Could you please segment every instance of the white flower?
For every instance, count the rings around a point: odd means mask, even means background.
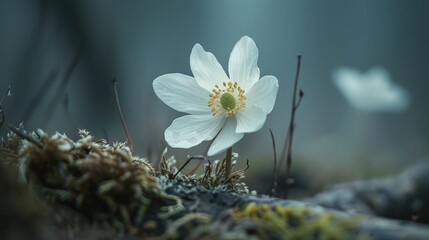
[[[399,111],[404,110],[409,106],[410,100],[409,94],[400,86],[392,82],[387,71],[381,68],[374,68],[366,73],[361,73],[353,69],[345,68],[340,68],[334,71],[334,82],[352,106],[358,109],[366,111]]]
[[[229,78],[213,54],[205,51],[201,45],[197,44],[193,47],[190,57],[190,66],[194,77],[176,73],[162,75],[154,80],[153,87],[156,94],[165,104],[178,111],[190,114],[175,119],[165,132],[165,139],[170,146],[176,148],[189,148],[197,145],[204,141],[212,140],[218,134],[217,138],[213,142],[207,155],[211,156],[221,152],[230,147],[241,139],[245,133],[255,132],[262,127],[266,119],[266,115],[272,111],[278,90],[278,79],[273,76],[265,76],[260,79],[260,72],[257,65],[258,55],[258,50],[253,40],[249,36],[244,36],[237,42],[232,51],[229,60]]]

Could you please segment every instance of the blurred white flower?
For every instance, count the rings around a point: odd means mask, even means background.
[[[334,82],[352,106],[358,109],[366,111],[401,111],[406,109],[410,103],[410,96],[402,87],[392,82],[387,71],[381,68],[373,68],[366,73],[362,73],[353,69],[347,68],[339,68],[334,71],[333,78]]]
[[[213,142],[208,152],[209,156],[219,153],[230,147],[241,139],[245,133],[254,132],[262,127],[266,119],[266,115],[272,111],[278,90],[278,79],[273,76],[265,76],[260,79],[260,72],[257,65],[258,55],[258,50],[254,42],[250,37],[244,36],[236,44],[231,53],[228,66],[229,72],[229,78],[213,54],[205,51],[201,45],[197,44],[193,47],[190,58],[190,66],[194,77],[176,73],[162,75],[154,80],[153,87],[156,94],[165,104],[178,111],[190,114],[175,119],[165,132],[165,139],[170,146],[177,148],[189,148],[212,139],[218,134],[217,138]]]

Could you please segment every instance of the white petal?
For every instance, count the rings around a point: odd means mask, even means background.
[[[210,108],[207,106],[210,92],[209,92],[198,85],[195,79],[189,76],[177,73],[163,75],[155,79],[153,83],[153,87],[156,94],[163,102],[172,108],[178,111],[187,113],[192,114],[207,114],[210,112]]]
[[[239,133],[245,133],[254,132],[258,130],[262,127],[265,122],[266,118],[266,114],[262,109],[257,106],[246,106],[246,107],[240,110],[236,115],[237,123],[236,132]]]
[[[220,84],[223,82],[228,82],[229,80],[225,72],[213,54],[209,52],[206,52],[200,44],[196,44],[193,48],[190,57],[190,66],[194,76],[200,86],[204,88],[209,91],[213,89],[216,84]]]
[[[231,117],[228,117],[221,131],[217,137],[213,142],[208,152],[208,156],[212,156],[221,152],[225,150],[233,145],[240,140],[241,140],[244,135],[243,133],[237,133],[235,132],[236,126],[236,122],[235,118]]]
[[[197,145],[204,141],[213,139],[215,135],[219,132],[223,125],[226,120],[222,117],[214,117],[211,115],[185,115],[187,116],[180,117],[174,120],[170,126],[166,129],[165,134],[165,139],[170,146],[176,148],[189,148]]]
[[[268,115],[272,110],[274,106],[279,85],[276,77],[272,76],[265,76],[258,80],[255,84],[246,94],[247,99],[246,102],[246,106],[251,106],[255,105],[262,109]]]
[[[255,82],[259,79],[260,75],[259,69],[257,65],[258,55],[258,49],[252,38],[244,36],[237,42],[232,51],[230,56],[228,70],[229,68],[229,74],[231,81],[236,82],[246,91],[252,87]]]

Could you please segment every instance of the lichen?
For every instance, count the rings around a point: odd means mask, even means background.
[[[177,161],[174,156],[167,158],[163,157],[161,163],[161,176],[166,176],[163,180],[165,186],[171,186],[171,182],[179,181],[184,184],[202,187],[214,192],[225,191],[240,193],[249,194],[249,190],[246,184],[241,181],[245,176],[244,172],[250,167],[247,160],[247,168],[235,170],[238,158],[238,153],[232,153],[232,171],[229,176],[226,176],[225,169],[225,161],[216,160],[212,162],[204,157],[198,157],[208,162],[203,165],[203,172],[200,174],[195,174],[189,175],[178,172]],[[165,155],[166,151],[162,154]]]
[[[183,207],[179,198],[165,193],[160,187],[154,170],[147,160],[133,155],[125,143],[118,142],[111,145],[104,139],[95,140],[88,132],[83,130],[79,131],[81,138],[75,142],[63,134],[57,133],[49,137],[44,131],[39,130],[28,135],[21,133],[26,138],[20,142],[19,153],[15,159],[21,182],[33,186],[40,195],[50,203],[66,205],[75,209],[90,219],[98,221],[120,222],[127,231],[132,234],[138,234],[138,226],[142,224],[146,213],[150,209],[162,217],[180,211]],[[16,143],[15,139],[19,137],[15,134],[10,134],[8,140],[3,143]],[[4,148],[13,152],[18,148],[14,145],[4,144]],[[14,149],[8,148],[13,145]]]

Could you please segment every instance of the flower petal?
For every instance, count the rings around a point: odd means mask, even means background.
[[[210,112],[210,108],[207,105],[209,98],[210,92],[200,87],[197,83],[195,79],[189,76],[177,73],[163,75],[155,79],[153,83],[153,87],[156,94],[163,102],[172,108],[178,111],[187,113],[192,114],[207,114]]]
[[[221,131],[217,137],[213,142],[208,152],[208,156],[212,156],[221,152],[230,147],[243,138],[244,134],[245,133],[237,133],[235,132],[236,126],[236,122],[235,118],[231,117],[227,118],[225,123]]]
[[[269,114],[272,110],[274,106],[276,97],[278,90],[279,85],[276,77],[272,76],[264,76],[254,84],[252,88],[247,92],[246,97],[247,97],[246,106],[251,106],[255,105],[262,109],[266,113],[264,114]]]
[[[170,126],[166,129],[165,134],[165,139],[170,146],[176,148],[189,148],[197,145],[204,141],[213,139],[222,127],[225,121],[224,117],[214,117],[211,115],[187,115],[178,118],[174,120]]]
[[[246,107],[240,110],[236,115],[237,123],[236,132],[239,133],[245,133],[254,132],[258,130],[262,127],[265,122],[266,118],[266,114],[262,109],[257,106],[251,106],[247,107],[246,105]]]
[[[246,91],[252,87],[255,82],[259,79],[260,75],[260,71],[257,65],[258,55],[258,49],[252,38],[244,36],[237,42],[232,51],[230,56],[228,70],[229,68],[229,74],[231,81],[236,82]]]
[[[213,54],[209,52],[206,52],[200,44],[195,44],[192,50],[190,57],[190,66],[194,76],[200,86],[204,88],[209,91],[213,89],[216,84],[220,84],[223,82],[228,82],[229,80],[225,72]]]

